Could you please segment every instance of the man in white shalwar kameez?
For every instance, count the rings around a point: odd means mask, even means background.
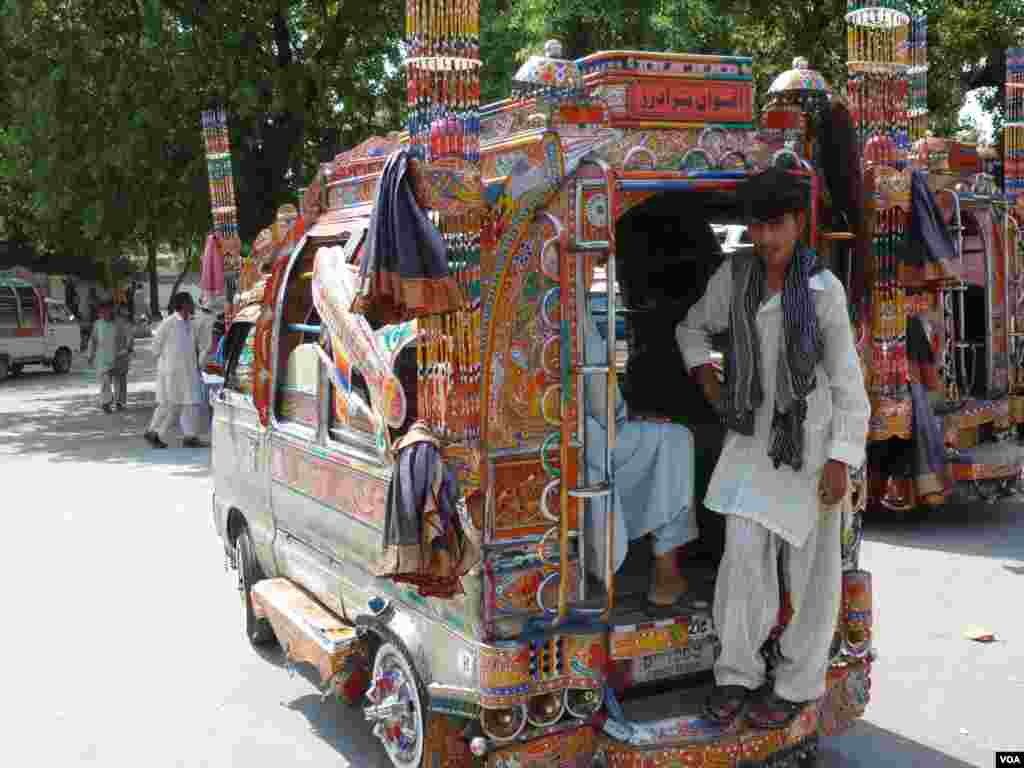
[[[203,447],[198,437],[199,414],[205,395],[205,387],[199,370],[200,342],[192,320],[195,305],[190,294],[181,291],[172,298],[172,314],[162,322],[154,336],[152,352],[158,358],[157,395],[157,408],[150,425],[144,437],[155,448],[165,448],[164,434],[179,419],[184,438],[183,447]]]
[[[756,254],[735,254],[712,276],[705,293],[677,329],[677,339],[687,365],[730,428],[706,496],[705,506],[726,516],[726,544],[716,583],[713,618],[723,646],[714,668],[717,686],[705,714],[726,725],[747,711],[747,719],[756,728],[776,728],[795,718],[803,704],[824,695],[829,652],[841,599],[840,503],[849,491],[849,471],[863,464],[870,408],[852,332],[843,284],[830,272],[816,267],[816,254],[798,243],[805,229],[809,185],[797,176],[773,169],[751,178],[741,188]],[[781,594],[778,573],[780,556],[794,614],[779,639],[782,661],[773,669],[774,685],[766,686],[766,664],[759,651],[778,620]],[[732,338],[725,398],[711,364],[709,336],[729,329]]]
[[[698,537],[693,501],[694,475],[694,445],[690,430],[682,425],[628,419],[625,403],[616,385],[615,400],[615,439],[612,454],[614,472],[613,569],[618,570],[626,556],[629,543],[650,533],[654,535],[654,560],[648,600],[653,611],[668,610],[687,590],[688,582],[679,571],[679,548]],[[587,376],[585,385],[586,474],[588,485],[604,480],[608,404],[606,375]],[[588,566],[602,579],[605,574],[605,543],[607,515],[604,499],[591,500],[587,518],[586,539],[591,556]],[[608,358],[606,341],[601,338],[588,308],[583,317],[586,365],[606,365]],[[672,355],[674,364],[682,365],[682,360]]]

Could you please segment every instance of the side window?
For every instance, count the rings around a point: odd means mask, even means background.
[[[17,291],[21,306],[21,319],[20,323],[22,327],[33,328],[37,328],[41,325],[39,312],[38,299],[33,289],[28,287],[17,287]]]
[[[236,323],[231,326],[225,345],[225,388],[245,395],[251,399],[253,391],[253,378],[255,327],[255,323]]]
[[[335,364],[339,379],[346,388],[340,390],[331,382],[330,387],[330,402],[329,425],[331,437],[335,439],[344,439],[345,433],[353,434],[366,440],[375,441],[376,428],[371,406],[370,394],[362,373],[348,362],[343,354],[331,349],[328,344],[328,352]]]
[[[18,311],[16,294],[11,288],[4,286],[0,286],[0,325],[4,326],[13,327],[18,325]]]

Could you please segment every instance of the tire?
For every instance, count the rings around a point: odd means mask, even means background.
[[[22,372],[24,367],[23,364],[13,364],[9,366],[9,376],[14,377],[19,376]]]
[[[251,591],[252,586],[263,578],[256,557],[250,534],[247,529],[243,529],[235,540],[235,553],[239,582],[239,586],[244,606],[246,636],[252,646],[259,647],[273,643],[276,639],[270,622],[264,618],[257,618],[253,607]]]
[[[425,691],[410,657],[400,641],[391,640],[381,644],[374,657],[373,669],[371,677],[371,691],[384,679],[391,683],[390,692],[380,701],[372,701],[366,711],[370,712],[374,707],[394,698],[408,707],[407,713],[399,718],[379,719],[366,715],[368,719],[376,721],[373,731],[380,740],[391,761],[394,768],[423,768],[427,733],[426,700]],[[404,738],[413,743],[404,747],[387,733],[397,725]]]
[[[0,381],[1,381],[7,378],[10,372],[10,367],[9,363],[8,358],[4,357],[0,357]]]
[[[60,374],[66,374],[71,370],[72,362],[72,352],[64,346],[56,351],[55,355],[52,362],[52,367],[55,373]]]

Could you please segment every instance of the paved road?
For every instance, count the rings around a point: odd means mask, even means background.
[[[382,768],[387,762],[357,713],[332,700],[322,704],[312,679],[287,673],[277,652],[257,653],[248,646],[240,629],[240,605],[210,521],[209,451],[179,448],[151,451],[139,437],[153,409],[152,369],[141,363],[132,374],[129,410],[108,417],[94,406],[92,375],[77,362],[71,376],[29,372],[0,384],[0,498],[5,524],[3,583],[4,735],[0,764],[14,766],[102,766],[108,768],[187,766],[278,768],[301,765]],[[994,748],[1024,747],[1024,645],[1024,620],[1019,609],[1024,581],[1024,510],[1015,503],[944,512],[926,524],[871,522],[862,552],[864,566],[874,572],[879,650],[868,717],[850,733],[827,743],[823,765],[839,768],[992,766]],[[962,629],[972,623],[989,626],[1001,641],[986,646],[962,639]]]

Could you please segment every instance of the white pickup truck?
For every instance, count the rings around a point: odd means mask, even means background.
[[[19,373],[27,365],[42,365],[50,367],[57,373],[67,373],[71,369],[73,350],[80,344],[80,333],[78,324],[62,304],[45,300],[31,283],[13,278],[2,278],[0,282],[0,380]]]

